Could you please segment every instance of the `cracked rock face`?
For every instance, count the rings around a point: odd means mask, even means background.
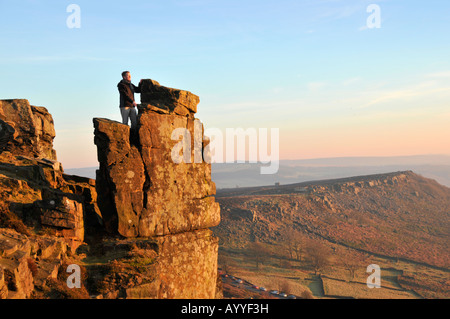
[[[53,148],[53,141],[55,133],[52,115],[43,107],[31,106],[27,100],[23,99],[15,99],[13,100],[0,100],[0,151],[5,149],[15,154],[19,155],[32,156],[38,158],[45,158],[51,160],[56,160],[56,152]]]
[[[127,125],[105,119],[94,119],[95,133],[95,143],[98,148],[98,159],[100,163],[100,168],[97,172],[97,179],[96,187],[98,191],[98,202],[106,228],[113,232],[117,230],[120,234],[126,237],[138,237],[139,218],[142,212],[144,203],[144,191],[145,175],[144,166],[138,148],[129,143],[130,129]]]
[[[32,228],[44,228],[56,236],[64,238],[74,251],[83,242],[85,234],[85,219],[91,220],[98,219],[99,213],[96,203],[95,181],[84,178],[65,175],[62,166],[56,159],[56,152],[53,148],[53,140],[55,136],[54,122],[51,115],[46,108],[33,106],[25,99],[15,99],[11,100],[0,100],[0,210],[2,225],[12,225],[21,231],[26,231],[26,227]],[[23,222],[23,228],[17,221],[11,222],[15,218]]]
[[[192,117],[197,111],[197,105],[199,104],[200,100],[198,96],[188,91],[174,89],[162,86],[156,81],[149,79],[141,81],[141,101],[144,106],[148,105],[169,111],[170,112],[179,115]]]
[[[147,237],[174,234],[217,226],[220,221],[220,208],[214,197],[216,191],[215,185],[211,180],[211,165],[203,161],[202,154],[205,144],[203,140],[203,126],[194,116],[199,101],[198,97],[189,92],[162,87],[156,81],[144,80],[142,84],[142,99],[147,103],[140,106],[136,145],[130,144],[130,127],[111,120],[98,118],[94,118],[95,137],[100,165],[97,175],[97,183],[98,201],[105,224],[110,231],[117,231],[125,237]],[[172,154],[179,143],[188,146],[184,162],[174,161]],[[192,139],[181,141],[181,136],[172,133],[179,129]]]

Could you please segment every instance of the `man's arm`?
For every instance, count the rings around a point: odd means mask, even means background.
[[[138,86],[133,85],[133,86],[135,93],[141,93],[141,87],[142,79],[141,79]]]

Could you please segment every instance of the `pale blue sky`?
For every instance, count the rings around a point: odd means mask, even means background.
[[[66,168],[93,166],[97,164],[93,136],[92,117],[104,117],[119,120],[117,83],[123,70],[130,70],[135,84],[142,78],[152,78],[167,86],[191,91],[201,97],[198,116],[207,127],[280,128],[280,153],[282,159],[342,156],[377,156],[450,153],[450,1],[365,0],[217,1],[198,0],[184,1],[48,1],[0,0],[0,70],[0,99],[27,98],[32,105],[46,106],[53,116],[57,135],[55,142],[58,158]],[[66,7],[73,2],[81,7],[81,29],[68,29]],[[381,29],[368,29],[366,8],[373,3],[381,7]]]

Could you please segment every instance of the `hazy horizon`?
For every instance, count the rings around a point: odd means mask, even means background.
[[[382,173],[411,170],[418,174],[428,178],[434,179],[439,183],[450,188],[450,155],[415,155],[417,156],[383,157],[354,157],[326,158],[295,160],[280,160],[280,168],[276,174],[268,175],[260,175],[260,167],[265,164],[212,163],[212,179],[216,184],[216,188],[229,188],[273,185],[274,183],[291,184],[301,182],[367,175]],[[66,174],[79,175],[95,179],[95,171],[98,166],[79,168],[69,168],[65,169]]]

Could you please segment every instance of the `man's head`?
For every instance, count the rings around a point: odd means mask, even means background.
[[[126,71],[122,72],[122,78],[127,81],[130,82],[131,82],[131,75],[129,71]]]

